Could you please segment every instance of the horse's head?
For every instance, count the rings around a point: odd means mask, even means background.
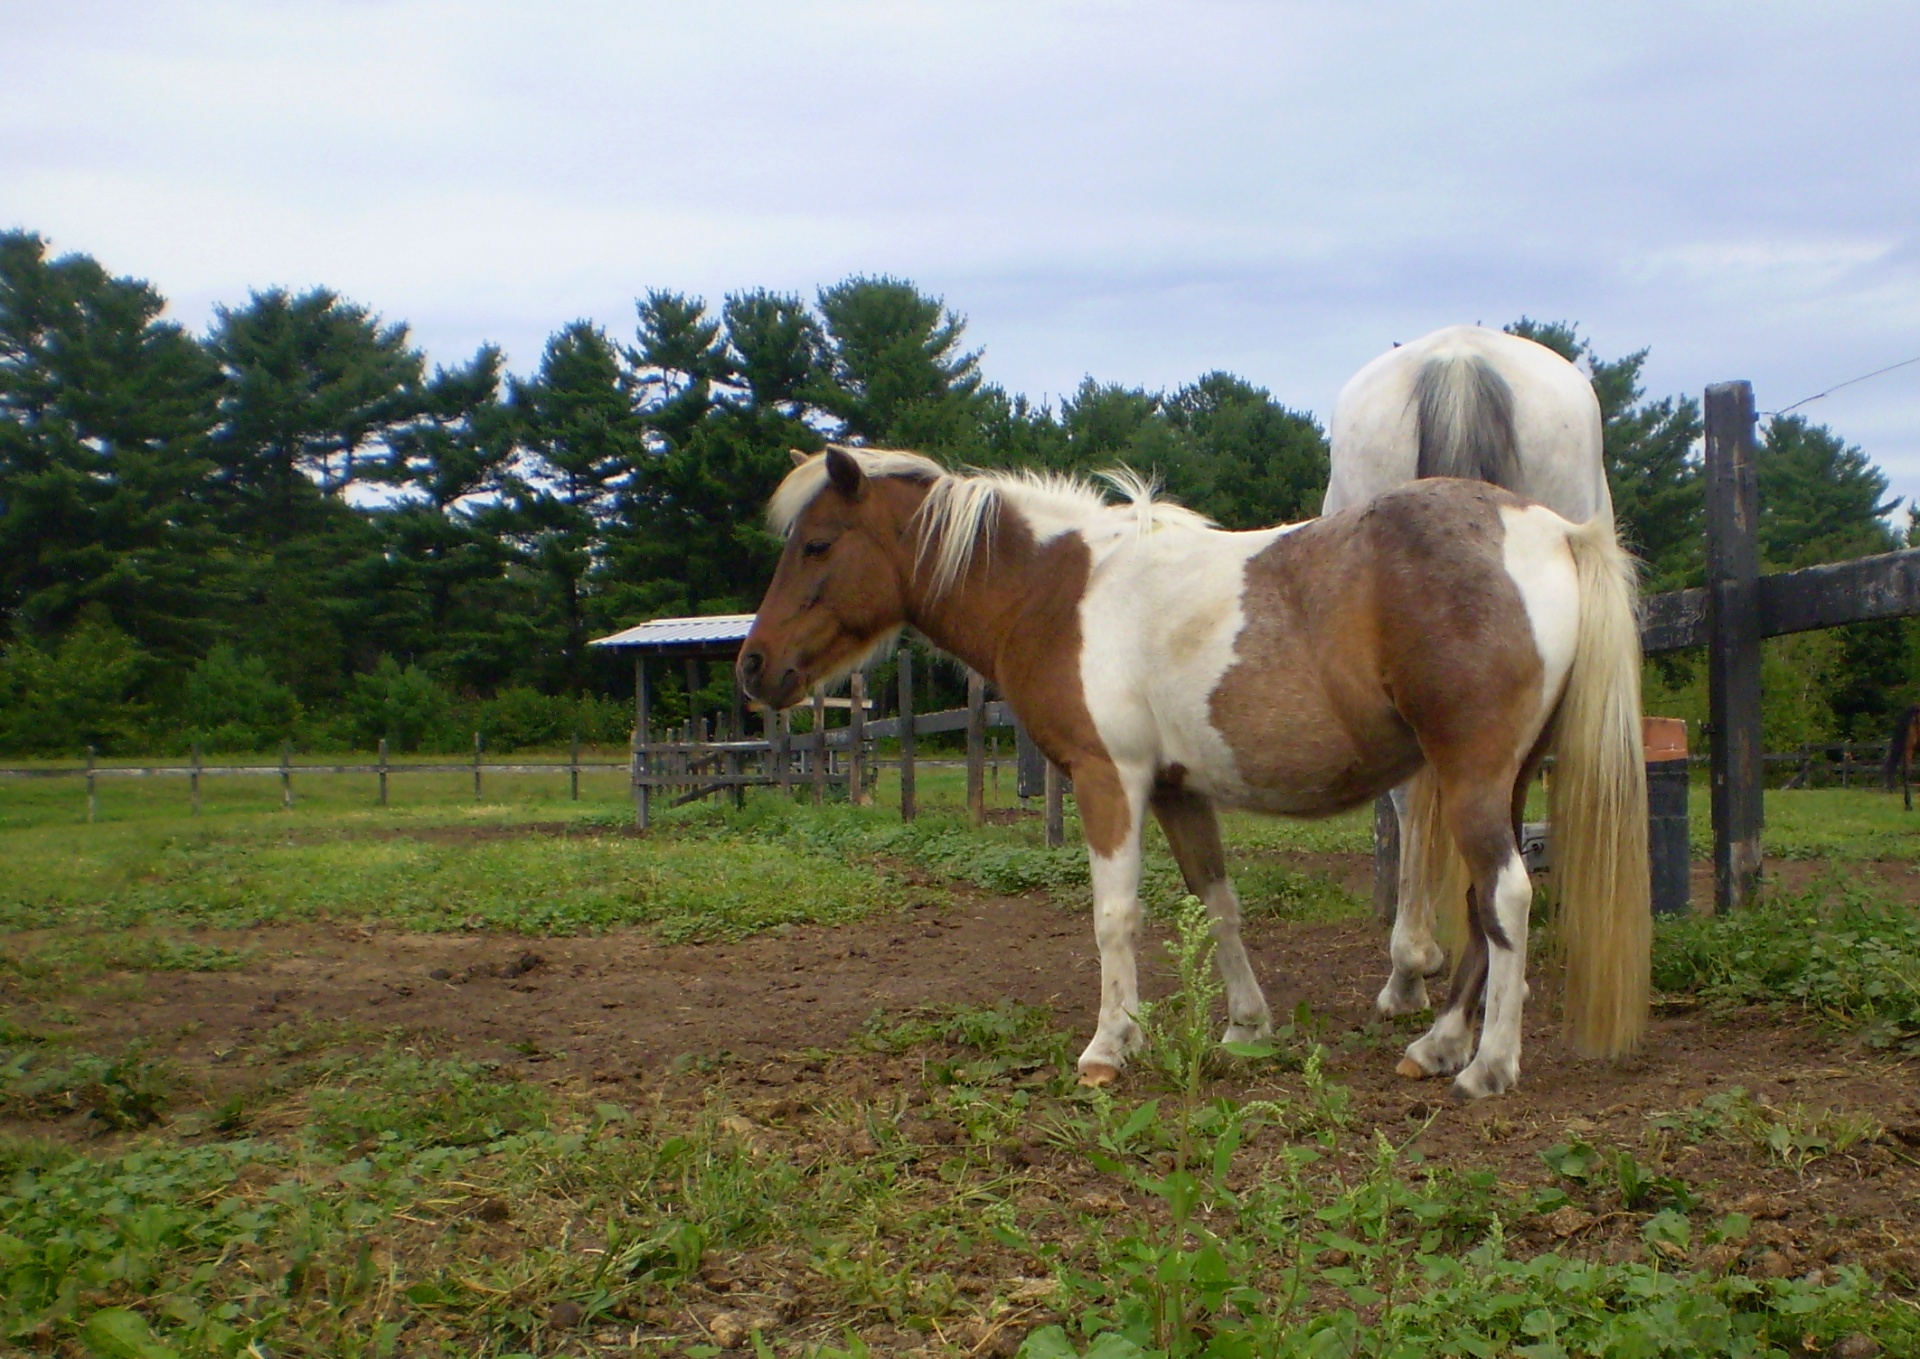
[[[786,547],[736,664],[741,689],[754,700],[780,710],[795,705],[815,685],[848,672],[892,638],[905,621],[915,559],[910,522],[937,468],[919,458],[902,473],[869,476],[861,455],[831,446],[826,453],[796,460],[796,465],[773,500],[772,519],[786,533]]]

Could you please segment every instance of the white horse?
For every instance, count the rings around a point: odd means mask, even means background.
[[[1590,380],[1573,364],[1536,342],[1477,326],[1452,326],[1394,348],[1363,367],[1341,390],[1331,422],[1331,472],[1322,514],[1335,514],[1420,477],[1455,477],[1493,482],[1581,524],[1601,515],[1612,524],[1612,504],[1604,467],[1601,414]],[[1391,943],[1392,975],[1375,1003],[1385,1016],[1427,1009],[1426,980],[1445,960],[1433,932],[1435,902],[1464,911],[1465,870],[1436,821],[1437,791],[1431,773],[1423,772],[1391,795],[1403,832],[1397,900]]]

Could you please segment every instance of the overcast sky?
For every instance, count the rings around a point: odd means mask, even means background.
[[[524,371],[552,329],[582,315],[629,335],[635,295],[657,285],[708,296],[759,285],[805,293],[856,272],[904,275],[963,313],[990,379],[1038,398],[1071,390],[1082,376],[1159,387],[1225,367],[1324,417],[1345,377],[1388,344],[1458,320],[1574,319],[1606,357],[1649,346],[1648,386],[1661,395],[1745,376],[1767,410],[1920,351],[1920,4],[1901,3],[1377,3],[1372,0],[940,3],[239,3],[0,0],[0,219],[155,283],[193,327],[257,287],[327,285],[406,323],[434,360],[455,361],[491,339]],[[1806,408],[1885,466],[1901,495],[1920,496],[1920,363]]]

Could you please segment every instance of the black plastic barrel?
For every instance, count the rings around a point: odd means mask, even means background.
[[[1649,815],[1649,848],[1652,908],[1656,915],[1683,914],[1689,909],[1690,881],[1690,855],[1688,813],[1689,761],[1683,758],[1646,763]]]

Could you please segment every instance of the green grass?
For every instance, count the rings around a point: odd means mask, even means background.
[[[1042,889],[1070,908],[1088,902],[1087,861],[1072,824],[1067,846],[1048,850],[1037,818],[973,830],[960,814],[964,782],[958,769],[923,770],[920,820],[902,824],[883,780],[880,806],[819,808],[757,791],[742,812],[712,804],[665,813],[644,839],[628,835],[629,804],[584,798],[574,803],[529,778],[524,800],[377,809],[315,797],[294,807],[183,817],[148,786],[138,814],[93,824],[48,821],[0,830],[0,928],[19,930],[82,926],[95,930],[161,925],[230,928],[321,919],[376,919],[413,930],[496,929],[533,935],[586,933],[633,925],[651,927],[662,939],[729,938],[795,923],[834,924],[896,907],[933,889],[907,887],[898,869],[907,865],[935,879],[1008,895]],[[1335,919],[1356,913],[1362,903],[1324,877],[1292,866],[1291,851],[1342,852],[1365,841],[1363,814],[1321,823],[1287,823],[1232,815],[1225,826],[1247,910],[1286,918]],[[1163,909],[1185,890],[1155,829],[1148,839],[1146,897]],[[503,834],[530,821],[566,829],[566,833]],[[130,958],[112,966],[136,971],[170,965]]]
[[[1839,876],[1798,896],[1767,894],[1759,904],[1728,917],[1696,916],[1659,923],[1655,939],[1653,980],[1658,989],[1734,1004],[1778,1002],[1796,1005],[1865,1029],[1869,1040],[1920,1053],[1920,917],[1911,907],[1884,902],[1858,885]]]

